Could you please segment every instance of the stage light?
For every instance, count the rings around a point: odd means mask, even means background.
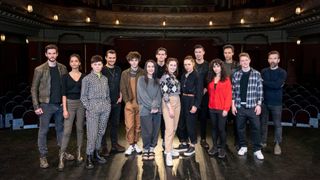
[[[301,44],[301,40],[299,39],[296,41],[297,45],[300,45]]]
[[[0,37],[0,38],[3,43],[6,39],[6,38],[5,34],[1,34]]]
[[[29,13],[33,12],[33,6],[29,4],[28,6],[27,4],[27,10]]]
[[[115,21],[116,26],[117,25],[119,25],[119,23],[120,23],[118,19]]]
[[[242,24],[246,23],[245,22],[244,18],[241,18],[240,23]]]
[[[163,21],[162,25],[165,26],[166,26],[166,21]]]
[[[55,14],[53,17],[54,22],[55,21],[58,21],[59,19],[58,15]]]
[[[297,15],[301,14],[302,10],[301,7],[297,6],[299,7],[296,7],[295,12]]]
[[[213,22],[211,21],[209,21],[209,26],[212,26],[213,24]]]
[[[92,22],[91,21],[90,17],[86,17],[86,22],[88,23]]]
[[[270,21],[272,24],[275,20],[275,19],[272,15],[272,17],[270,17]]]

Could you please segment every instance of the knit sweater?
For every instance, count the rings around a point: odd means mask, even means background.
[[[221,110],[229,111],[230,107],[231,107],[232,97],[232,90],[231,83],[229,78],[228,78],[224,81],[219,81],[216,85],[216,87],[214,87],[214,80],[213,80],[208,84],[208,88],[209,102],[208,106],[210,109],[214,109]]]
[[[160,87],[159,83],[155,84],[154,81],[154,79],[148,79],[148,84],[146,84],[144,75],[138,78],[137,94],[137,98],[140,110],[140,116],[145,116],[150,114],[152,108],[153,109],[158,109],[159,112],[161,112],[161,94]]]

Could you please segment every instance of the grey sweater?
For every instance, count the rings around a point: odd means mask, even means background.
[[[154,86],[154,79],[149,79],[148,84],[146,84],[144,75],[143,77],[142,75],[141,77],[139,77],[137,85],[137,98],[140,110],[140,116],[143,116],[150,115],[151,109],[158,109],[158,112],[161,113],[161,95],[160,86],[159,84],[155,84]]]

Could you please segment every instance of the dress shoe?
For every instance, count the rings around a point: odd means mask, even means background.
[[[93,169],[94,168],[93,157],[92,155],[87,155],[86,164],[86,168],[89,169]]]
[[[106,159],[100,156],[99,152],[100,151],[96,150],[94,152],[94,157],[97,162],[101,164],[105,164],[106,163]]]
[[[118,153],[124,152],[125,150],[125,148],[117,143],[115,144],[113,144],[111,150],[111,152]]]

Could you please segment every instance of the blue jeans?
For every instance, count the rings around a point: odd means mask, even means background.
[[[48,152],[47,143],[47,135],[49,128],[49,124],[52,117],[54,118],[55,122],[55,127],[57,139],[57,142],[58,146],[62,146],[61,145],[63,134],[63,113],[62,106],[59,104],[51,104],[43,103],[39,105],[42,109],[44,114],[40,115],[40,122],[38,134],[38,146],[41,158],[42,157],[46,157]]]
[[[261,131],[262,143],[266,143],[267,142],[268,130],[268,124],[270,114],[271,114],[271,118],[274,124],[274,128],[275,140],[274,138],[275,143],[279,143],[279,145],[282,141],[282,127],[281,122],[282,110],[282,106],[267,105],[263,105],[262,109],[261,122]]]
[[[247,121],[251,122],[250,123],[251,135],[253,147],[253,151],[255,152],[256,151],[261,150],[261,142],[260,123],[260,118],[256,114],[254,111],[255,108],[246,108],[242,107],[237,109],[236,119],[237,123],[237,128],[239,140],[239,146],[242,147],[247,147],[246,138],[246,129]]]
[[[149,115],[145,116],[140,116],[141,124],[141,132],[143,143],[143,149],[148,150],[151,148],[149,147],[156,147],[158,139],[158,135],[160,127],[161,119],[161,115],[158,113],[151,114],[151,112]]]

